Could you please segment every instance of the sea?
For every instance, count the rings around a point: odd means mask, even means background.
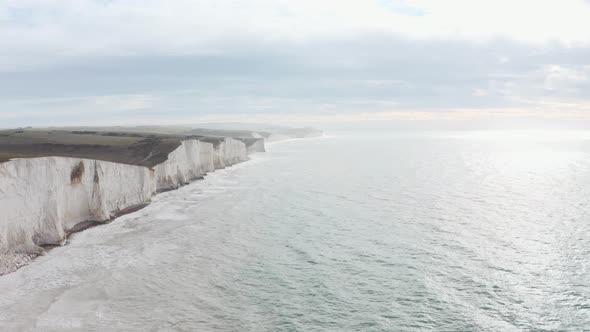
[[[207,175],[205,179],[155,197],[149,207],[73,236],[67,245],[53,249],[18,271],[0,278],[0,331],[590,331],[590,131],[378,131],[329,131],[325,137],[271,143],[266,153],[252,155],[250,161]]]

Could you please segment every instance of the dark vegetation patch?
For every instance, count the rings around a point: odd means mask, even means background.
[[[84,221],[77,224],[73,227],[67,230],[66,231],[66,236],[68,239],[71,234],[72,234],[83,231],[90,228],[100,225],[105,224],[105,222],[91,220],[87,221]]]
[[[71,177],[71,183],[73,184],[77,184],[81,182],[81,179],[85,171],[85,167],[83,161],[81,161],[76,165],[74,166],[71,172],[70,179]]]
[[[145,204],[139,204],[128,207],[117,211],[112,213],[111,220],[113,220],[122,216],[128,214],[138,211],[148,206],[150,204],[146,203],[143,203]]]
[[[260,138],[238,138],[238,140],[242,141],[247,147],[251,147],[253,145],[257,142],[264,139]]]
[[[135,205],[116,211],[111,212],[111,219],[103,221],[90,220],[81,222],[77,224],[71,228],[66,231],[66,237],[69,238],[72,234],[77,233],[96,226],[107,224],[115,219],[120,217],[140,210],[148,206],[148,203],[140,204]]]
[[[27,158],[55,156],[93,159],[140,166],[152,167],[166,160],[169,153],[178,147],[181,141],[187,139],[187,136],[181,135],[146,134],[136,133],[112,132],[99,132],[93,131],[89,132],[56,130],[52,131],[39,131],[27,130],[23,132],[13,131],[0,131],[0,163],[16,158]]]
[[[96,163],[95,161],[95,166],[94,170],[95,170],[93,179],[93,183],[98,184],[100,180],[98,172],[98,168],[96,167]]]

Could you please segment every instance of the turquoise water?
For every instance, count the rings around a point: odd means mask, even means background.
[[[112,223],[77,234],[69,245],[54,250],[14,274],[0,278],[0,330],[17,331],[387,331],[590,331],[590,134],[577,132],[399,132],[341,133],[324,138],[283,142],[273,145],[268,153],[255,155],[250,162],[209,175],[206,180],[157,196],[151,206]]]

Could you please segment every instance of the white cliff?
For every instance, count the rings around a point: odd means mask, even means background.
[[[144,167],[134,166],[85,159],[56,157],[45,157],[29,159],[18,159],[0,164],[0,245],[0,254],[9,250],[30,253],[42,253],[41,245],[58,245],[64,243],[68,231],[81,222],[88,221],[102,222],[110,220],[111,214],[127,207],[147,202],[151,197],[154,187],[150,170]]]
[[[247,144],[247,149],[249,154],[250,153],[264,152],[266,151],[265,147],[264,140],[263,138],[259,138],[250,144]]]
[[[176,188],[180,186],[196,179],[213,170],[214,151],[213,144],[194,140],[188,140],[182,142],[180,147],[169,154],[167,160],[153,168],[156,176],[156,190],[163,191]]]
[[[230,138],[226,138],[218,144],[215,148],[214,159],[214,165],[215,169],[219,169],[224,168],[227,166],[247,160],[247,149],[245,144],[241,141],[234,139]]]
[[[169,154],[167,160],[152,168],[85,159],[60,157],[48,157],[25,159],[16,159],[0,164],[0,247],[0,264],[11,264],[7,256],[15,253],[30,254],[43,254],[43,245],[58,245],[63,244],[74,227],[85,222],[109,222],[119,211],[135,206],[148,203],[153,195],[159,191],[175,188],[203,176],[208,172],[235,164],[247,160],[247,146],[241,141],[226,137],[215,146],[211,143],[194,140],[183,141],[180,146]],[[0,276],[4,269],[0,266]]]
[[[230,138],[225,138],[216,145],[211,143],[194,140],[183,141],[178,148],[168,155],[168,159],[164,162],[154,167],[156,178],[156,190],[161,191],[173,189],[183,185],[201,177],[207,173],[216,169],[221,169],[240,162],[246,161],[248,152],[245,144],[241,141]]]

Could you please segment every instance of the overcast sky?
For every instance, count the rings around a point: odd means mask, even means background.
[[[549,121],[590,122],[590,1],[572,0],[206,0],[0,0],[0,128],[17,126],[163,124],[223,121],[286,122],[313,124],[330,122],[455,120],[476,119],[489,122],[514,118]]]

